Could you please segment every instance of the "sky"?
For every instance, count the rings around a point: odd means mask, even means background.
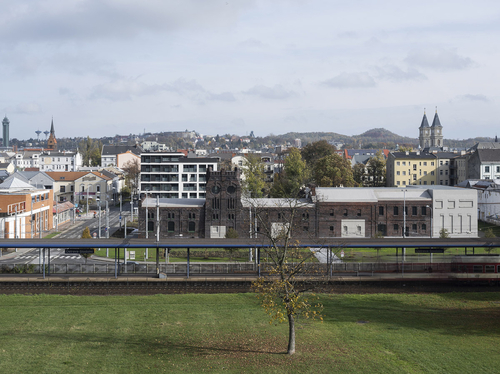
[[[400,135],[417,138],[424,107],[430,122],[437,107],[445,138],[458,139],[496,135],[500,116],[498,87],[500,63],[500,2],[493,0],[390,1],[280,0],[0,0],[0,108],[10,120],[10,138],[27,139],[36,137],[35,130],[48,131],[53,117],[56,138],[85,136],[96,137],[170,131],[194,130],[204,135],[231,134],[264,136],[276,133],[329,131],[347,135],[358,135],[370,129],[382,127]]]

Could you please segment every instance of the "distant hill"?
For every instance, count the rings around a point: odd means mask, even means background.
[[[413,138],[401,136],[383,128],[375,128],[366,131],[359,135],[349,136],[331,132],[303,132],[305,133],[292,132],[281,135],[275,135],[274,137],[291,142],[297,138],[301,139],[303,144],[323,140],[344,143],[345,146],[351,148],[363,148],[367,149],[372,148],[378,149],[381,148],[394,149],[396,145],[405,146],[410,146],[417,149],[419,143],[418,138]],[[479,137],[461,140],[455,139],[448,139],[444,138],[444,143],[445,147],[454,148],[469,148],[479,142],[491,142],[495,139],[487,137]]]

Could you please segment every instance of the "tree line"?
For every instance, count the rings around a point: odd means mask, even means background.
[[[246,165],[243,171],[244,177],[243,186],[251,197],[266,197],[281,198],[300,197],[304,187],[310,184],[320,187],[381,187],[385,185],[386,165],[384,155],[380,151],[375,155],[369,158],[366,164],[359,163],[352,167],[350,161],[336,153],[336,148],[325,140],[321,140],[307,145],[300,150],[296,148],[290,148],[278,156],[278,163],[283,166],[278,168],[278,172],[274,174],[273,181],[269,182],[266,174],[265,165],[258,154],[249,154],[246,158]]]

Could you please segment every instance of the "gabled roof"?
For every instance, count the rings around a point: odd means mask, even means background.
[[[51,177],[54,181],[74,181],[88,174],[88,172],[73,172],[69,171],[67,172],[46,172],[47,175]]]
[[[479,149],[476,151],[480,161],[483,162],[491,161],[500,162],[500,149]]]
[[[140,156],[140,155],[143,151],[141,147],[138,145],[132,145],[134,146],[126,145],[103,145],[102,154],[102,156],[108,156],[122,154],[127,152],[128,151]]]
[[[0,190],[36,190],[36,188],[29,184],[16,177],[13,178],[8,180],[7,180],[0,184]]]

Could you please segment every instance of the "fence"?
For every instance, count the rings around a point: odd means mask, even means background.
[[[369,273],[413,272],[417,273],[430,272],[451,272],[451,263],[405,263],[403,269],[403,264],[399,263],[350,263],[335,263],[331,264],[311,263],[304,264],[304,273],[312,275],[321,275],[331,273]],[[189,263],[189,273],[193,275],[204,274],[257,274],[258,266],[254,263]],[[46,272],[53,274],[115,274],[115,263],[105,263],[103,264],[57,264],[45,265]],[[121,275],[128,274],[156,274],[156,264],[152,263],[144,264],[126,264],[120,263],[118,271]],[[5,264],[0,266],[0,273],[42,273],[43,267],[39,265],[27,265]],[[159,263],[159,271],[168,274],[187,274],[187,263]],[[266,272],[270,270],[269,264],[261,263],[261,271]]]

